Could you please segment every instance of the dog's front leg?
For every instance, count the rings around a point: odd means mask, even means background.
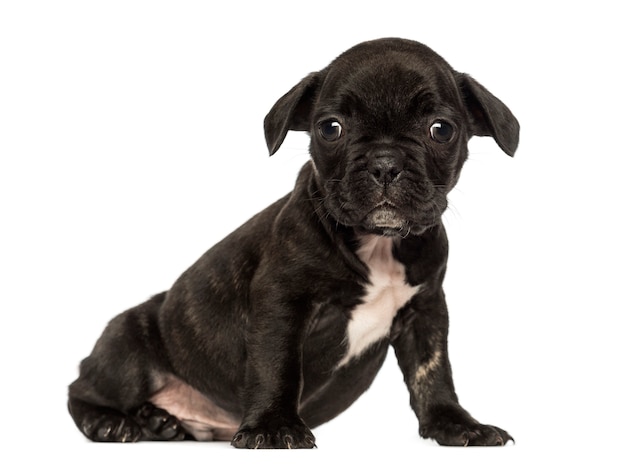
[[[275,295],[270,297],[268,293],[264,293],[266,298],[261,300],[249,317],[246,345],[247,355],[246,364],[245,385],[241,394],[243,410],[243,419],[239,429],[233,438],[232,445],[238,448],[311,448],[315,446],[315,438],[298,414],[298,408],[302,384],[302,341],[305,313],[302,309],[292,310]]]
[[[454,388],[447,348],[448,316],[443,292],[440,288],[433,292],[426,291],[415,297],[408,307],[399,315],[395,322],[396,330],[392,343],[409,392],[411,405],[418,418],[420,426],[419,432],[422,437],[434,439],[441,445],[460,446],[480,445],[487,446],[503,445],[513,439],[507,432],[497,427],[481,424],[460,406]]]

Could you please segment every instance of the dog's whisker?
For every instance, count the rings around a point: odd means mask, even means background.
[[[448,212],[455,218],[460,218],[460,213],[454,203],[450,201],[448,201],[448,205],[446,211],[447,212]]]

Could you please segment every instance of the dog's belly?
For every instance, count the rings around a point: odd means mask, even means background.
[[[201,393],[181,380],[171,375],[166,375],[163,379],[163,386],[148,400],[154,405],[165,410],[179,420],[188,433],[194,436],[195,440],[231,440],[239,425],[240,421],[223,409],[218,406]]]
[[[395,259],[392,252],[393,246],[393,238],[373,235],[363,236],[357,255],[368,266],[370,274],[370,282],[366,288],[366,294],[363,298],[362,303],[352,310],[346,333],[348,351],[340,361],[338,367],[345,365],[351,360],[359,356],[370,346],[388,335],[395,315],[415,294],[419,292],[420,286],[411,286],[406,282],[405,269],[404,265]]]

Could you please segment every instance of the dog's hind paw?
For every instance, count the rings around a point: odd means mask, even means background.
[[[143,438],[147,440],[184,440],[186,433],[180,422],[175,416],[171,415],[166,411],[155,406],[150,403],[146,403],[133,413],[133,418],[143,431]]]
[[[112,409],[100,407],[91,407],[90,412],[86,413],[78,423],[79,427],[86,437],[97,442],[136,442],[142,440],[184,440],[186,433],[179,420],[164,410],[160,409],[148,402],[128,415]],[[82,406],[88,406],[84,402]]]
[[[140,440],[142,436],[142,431],[140,427],[127,417],[121,415],[107,413],[96,417],[91,417],[84,419],[81,425],[82,432],[90,439],[99,442],[136,442]]]

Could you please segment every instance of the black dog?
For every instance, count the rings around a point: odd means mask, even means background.
[[[76,425],[90,439],[98,441],[178,440],[184,438],[230,440],[236,448],[310,448],[316,444],[310,428],[332,419],[352,404],[371,384],[392,344],[410,394],[410,403],[420,422],[419,434],[445,445],[502,445],[512,438],[503,429],[478,423],[457,403],[447,351],[448,316],[442,286],[447,261],[447,241],[441,218],[467,156],[467,140],[474,135],[493,137],[505,153],[512,156],[518,145],[519,124],[506,106],[472,78],[454,71],[442,58],[420,43],[398,39],[384,39],[360,44],[341,55],[324,70],[309,75],[277,101],[265,119],[265,135],[271,155],[279,149],[288,130],[309,131],[311,160],[301,170],[293,192],[268,207],[204,254],[169,290],[113,319],[80,369],[80,376],[69,388],[69,408]]]

